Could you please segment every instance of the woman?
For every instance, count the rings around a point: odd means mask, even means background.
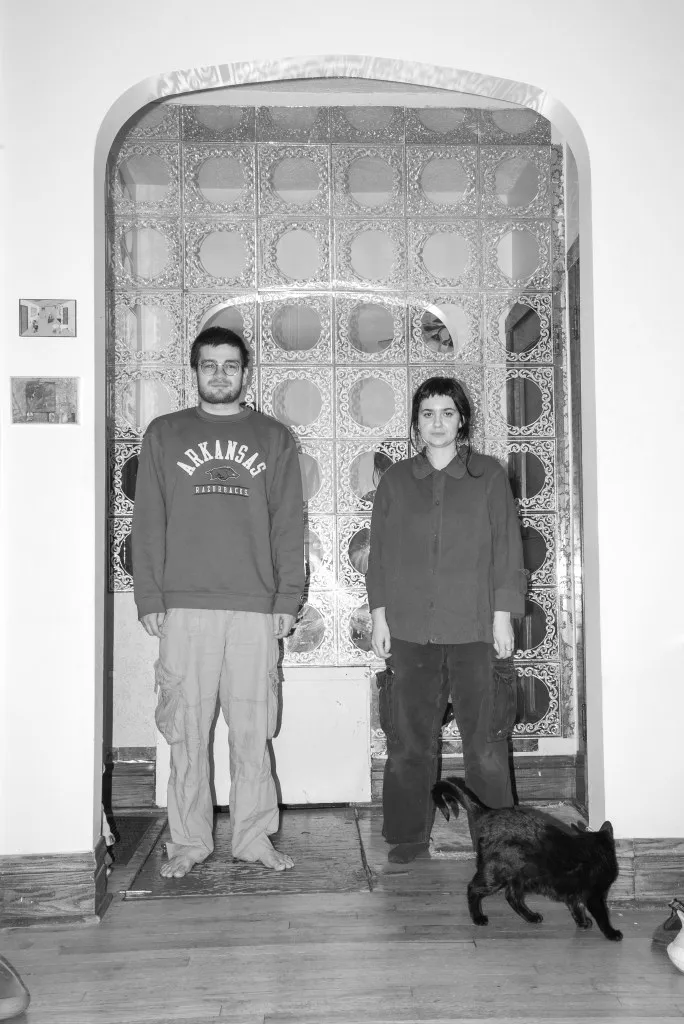
[[[372,514],[369,564],[366,579],[372,619],[372,649],[378,657],[392,660],[380,697],[381,724],[387,736],[388,755],[383,786],[384,837],[392,846],[389,861],[407,863],[427,849],[434,815],[431,789],[437,777],[440,731],[449,696],[462,740],[466,783],[491,808],[513,805],[508,758],[508,735],[514,720],[515,694],[510,685],[497,692],[502,673],[494,673],[494,659],[510,659],[515,645],[511,617],[523,614],[526,585],[519,523],[506,475],[495,458],[473,453],[470,440],[471,406],[461,385],[451,378],[434,377],[422,383],[413,396],[410,438],[419,454],[390,466],[379,482]]]

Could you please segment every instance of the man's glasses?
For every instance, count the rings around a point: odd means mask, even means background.
[[[220,365],[223,372],[227,377],[234,377],[241,371],[242,365],[240,361],[232,360],[227,360]],[[202,360],[199,364],[200,371],[206,376],[212,376],[216,375],[219,369],[219,364],[214,360]]]

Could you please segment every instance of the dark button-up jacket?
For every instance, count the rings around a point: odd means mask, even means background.
[[[496,459],[473,453],[468,472],[458,455],[444,470],[435,470],[423,454],[391,465],[379,482],[373,509],[369,561],[366,580],[370,609],[385,607],[391,636],[418,643],[443,643],[492,642],[493,612],[499,610],[522,616],[526,588],[520,527],[507,476]]]

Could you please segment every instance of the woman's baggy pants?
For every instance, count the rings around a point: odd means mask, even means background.
[[[493,646],[485,643],[441,644],[417,644],[392,637],[389,670],[379,695],[380,722],[387,739],[387,757],[383,786],[383,835],[390,844],[429,842],[435,811],[431,790],[437,779],[441,728],[449,697],[462,741],[465,781],[482,802],[493,808],[512,806],[513,800],[508,753],[508,737],[515,722],[516,696],[512,660],[506,658],[495,671]]]
[[[170,745],[170,773],[168,785],[168,817],[172,843],[205,849],[207,857],[213,850],[213,807],[209,781],[208,740],[218,697],[228,727],[231,782],[229,798],[233,857],[255,861],[266,836],[277,831],[280,819],[267,742],[275,732],[278,708],[278,645],[273,633],[273,615],[241,611],[172,608],[167,612],[162,629],[159,659],[155,667],[158,702],[155,716],[158,728]]]

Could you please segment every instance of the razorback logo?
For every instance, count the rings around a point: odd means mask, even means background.
[[[212,482],[218,481],[220,482],[224,482],[231,479],[235,479],[239,478],[239,474],[230,466],[223,465],[221,466],[212,468],[205,471]]]

